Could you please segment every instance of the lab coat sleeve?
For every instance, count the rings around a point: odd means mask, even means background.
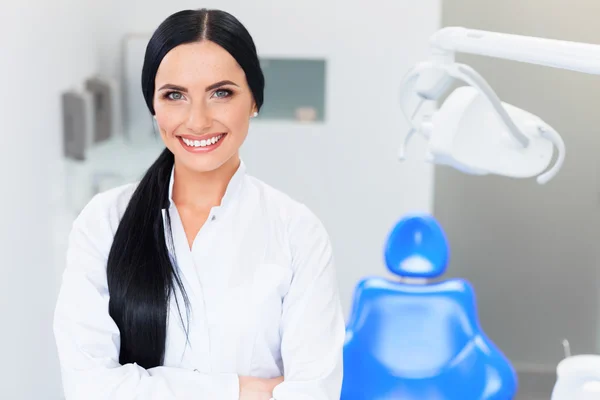
[[[207,400],[218,399],[237,400],[239,396],[239,382],[236,374],[203,374],[183,368],[161,367],[145,369],[136,364],[119,365],[120,338],[119,329],[107,311],[109,298],[106,274],[106,260],[112,242],[111,215],[101,204],[100,198],[94,198],[75,221],[69,239],[67,254],[67,262],[55,310],[54,321],[54,331],[60,363],[66,400],[170,400],[174,399]]]
[[[274,400],[339,400],[343,375],[343,348],[345,336],[345,325],[340,302],[331,244],[327,233],[319,220],[305,207],[304,212],[291,224],[289,233],[292,254],[293,276],[290,288],[284,299],[281,329],[281,351],[284,369],[284,381],[275,388],[273,394]]]

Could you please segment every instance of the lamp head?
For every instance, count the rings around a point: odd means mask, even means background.
[[[515,178],[527,178],[542,174],[550,165],[554,151],[553,144],[543,133],[553,129],[537,117],[508,103],[501,103],[519,130],[530,140],[527,148],[514,141],[506,126],[486,100],[475,88],[465,86],[457,89],[449,96],[437,112],[433,115],[429,134],[429,157],[435,163],[447,165],[462,171],[479,175],[488,173]]]
[[[405,78],[403,94],[416,94],[422,102],[438,100],[455,79],[461,79],[471,85],[457,88],[446,99],[441,106],[430,115],[426,115],[407,117],[412,126],[401,150],[400,158],[404,160],[407,143],[417,133],[428,140],[426,160],[435,164],[449,166],[464,173],[476,175],[494,174],[516,178],[526,178],[537,176],[538,183],[545,183],[557,174],[563,163],[565,150],[563,141],[553,128],[536,116],[509,104],[500,101],[484,79],[471,68],[465,65],[444,63],[438,64],[429,62],[420,64]],[[552,160],[555,146],[558,151],[558,159],[550,170],[546,171]],[[409,81],[415,81],[410,90]]]

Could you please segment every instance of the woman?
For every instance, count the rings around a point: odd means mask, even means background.
[[[69,242],[67,264],[55,314],[54,330],[61,364],[66,399],[157,399],[280,400],[307,399],[338,400],[341,388],[344,324],[337,290],[330,241],[321,223],[307,208],[246,173],[238,152],[247,135],[250,117],[256,116],[263,102],[264,80],[252,38],[236,18],[222,11],[204,10],[176,12],[159,26],[147,46],[142,74],[143,95],[167,147],[138,183],[119,187],[95,196],[74,222]]]

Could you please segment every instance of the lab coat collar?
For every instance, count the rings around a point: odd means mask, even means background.
[[[243,180],[246,174],[246,167],[244,162],[240,158],[240,163],[237,170],[232,177],[227,187],[224,195],[221,201],[220,206],[213,207],[213,215],[223,209],[232,202],[239,190],[243,182]],[[169,209],[175,207],[172,195],[173,194],[174,178],[174,166],[173,166],[170,177],[169,186],[168,196],[169,202]]]

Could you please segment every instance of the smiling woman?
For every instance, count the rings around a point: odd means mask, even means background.
[[[150,113],[154,116],[166,148],[140,181],[97,194],[77,217],[70,235],[66,267],[56,309],[54,326],[67,400],[157,399],[284,400],[298,399],[339,400],[342,380],[342,352],[345,334],[330,240],[322,223],[307,207],[248,174],[238,152],[248,134],[250,120],[262,108],[264,80],[253,40],[242,24],[227,12],[203,9],[181,11],[167,18],[157,29],[147,46],[142,74],[142,90]]]
[[[162,136],[168,149],[175,155],[176,163],[181,163],[180,167],[199,172],[215,170],[227,162],[238,163],[234,156],[246,138],[249,126],[249,118],[258,110],[243,70],[236,61],[233,56],[220,46],[209,40],[177,46],[164,57],[157,72],[155,83],[158,88],[154,96],[155,116]],[[205,157],[194,157],[197,152],[205,153]]]

